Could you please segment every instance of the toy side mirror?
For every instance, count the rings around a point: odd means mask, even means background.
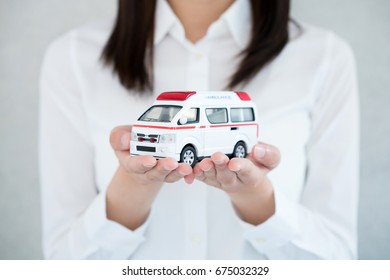
[[[182,116],[179,120],[179,124],[181,125],[185,125],[188,121],[188,118],[184,116]]]

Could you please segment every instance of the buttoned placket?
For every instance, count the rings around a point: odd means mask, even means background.
[[[209,73],[210,69],[210,62],[208,54],[208,46],[207,42],[202,42],[198,45],[192,46],[191,47],[188,54],[189,55],[188,60],[189,60],[187,72],[187,88],[197,90],[210,90],[210,83],[209,79],[210,75]]]
[[[189,255],[185,257],[192,259],[207,259],[207,190],[208,186],[202,186],[191,186],[194,188],[195,194],[192,193],[192,197],[188,199],[185,210],[187,219],[186,224],[186,248],[185,252]],[[208,53],[208,42],[200,42],[199,44],[193,45],[186,41],[186,47],[188,50],[188,61],[186,89],[191,90],[209,90],[210,85],[209,76],[210,67]]]
[[[195,44],[193,44],[185,38],[185,34],[184,29],[181,24],[176,24],[170,31],[170,35],[177,41],[187,50],[188,56],[188,60],[186,72],[186,90],[210,90],[209,71],[210,71],[209,58],[209,51],[210,43],[206,40],[202,40]]]
[[[186,198],[186,203],[184,209],[186,218],[185,225],[185,243],[184,241],[185,250],[184,251],[186,259],[203,259],[207,258],[207,190],[208,186],[203,185],[199,184],[199,183],[189,187],[193,188],[192,191],[187,193],[188,196],[192,196]]]
[[[186,49],[188,57],[186,72],[186,86],[185,90],[212,90],[210,87],[210,52],[213,42],[217,37],[222,36],[228,32],[226,22],[218,21],[211,25],[206,36],[195,44],[193,44],[185,38],[185,34],[183,26],[179,24],[174,25],[169,34]],[[187,197],[184,211],[187,218],[185,224],[185,259],[207,259],[207,243],[208,237],[207,233],[208,229],[207,225],[208,219],[207,213],[208,203],[208,186],[201,184],[190,186],[194,189],[190,193],[191,197]]]

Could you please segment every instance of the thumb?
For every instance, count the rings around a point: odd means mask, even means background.
[[[129,150],[130,146],[131,134],[132,127],[128,125],[123,125],[125,126],[120,126],[116,127],[111,131],[110,136],[110,143],[113,149],[117,151],[122,151]]]
[[[253,147],[252,151],[251,156],[256,164],[259,164],[265,167],[270,170],[274,169],[279,163],[281,158],[281,155],[279,149],[274,146],[264,143],[258,143]]]

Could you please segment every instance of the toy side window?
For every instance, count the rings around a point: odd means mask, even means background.
[[[187,120],[186,124],[194,123],[198,123],[199,121],[199,108],[189,108],[191,109],[187,110],[185,114],[182,116],[187,118]],[[181,125],[179,120],[178,123],[180,125]]]
[[[208,108],[204,111],[206,111],[206,114],[208,121],[212,124],[226,123],[228,122],[227,109],[225,108]]]
[[[249,107],[245,108],[232,108],[230,109],[231,121],[234,122],[248,122],[253,121],[255,120],[253,108]]]

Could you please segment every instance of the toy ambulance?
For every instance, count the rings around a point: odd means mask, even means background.
[[[179,92],[164,92],[159,95],[153,105],[141,115],[137,122],[133,125],[129,152],[133,155],[151,155],[157,158],[172,157],[180,162],[184,162],[194,166],[197,161],[209,156],[218,151],[233,157],[246,157],[247,154],[257,142],[259,131],[256,115],[256,106],[247,93],[243,92],[219,91],[183,91]]]

